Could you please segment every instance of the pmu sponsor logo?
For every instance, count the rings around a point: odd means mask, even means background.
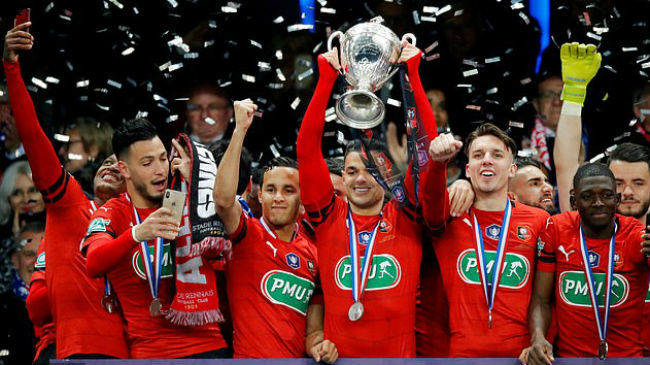
[[[525,256],[514,253],[506,253],[504,259],[499,287],[505,288],[518,289],[524,287],[528,280],[530,275],[530,265],[529,261]],[[458,256],[457,263],[457,271],[460,277],[464,282],[477,285],[481,284],[477,257],[474,249],[467,249]],[[485,251],[488,282],[491,282],[493,276],[496,253],[496,251]]]
[[[306,279],[284,271],[278,270],[271,270],[264,275],[261,281],[260,287],[263,294],[271,303],[282,305],[290,308],[306,316],[307,307],[310,299],[314,291],[315,285],[312,281]]]
[[[573,306],[586,307],[591,307],[592,305],[585,273],[582,271],[566,271],[560,274],[558,283],[561,298],[566,303]],[[628,296],[629,292],[629,282],[623,275],[615,274],[612,284],[611,306],[616,307],[624,303]],[[606,277],[605,273],[594,273],[594,284],[599,307],[604,307],[604,303],[606,288]]]
[[[45,252],[41,252],[37,257],[34,267],[34,269],[38,271],[40,270],[41,271],[46,269],[46,254]]]
[[[170,244],[166,242],[163,246],[163,257],[161,271],[161,278],[167,278],[172,277],[173,273],[173,264],[171,259],[170,250]],[[138,247],[138,250],[133,254],[132,259],[132,265],[136,274],[142,279],[146,281],[146,278],[144,266],[144,262],[141,256],[141,251]],[[148,248],[150,259],[153,265],[154,255],[154,248],[151,244]]]
[[[379,254],[373,256],[372,262],[368,268],[369,272],[365,290],[367,291],[391,289],[397,286],[401,280],[402,272],[401,267],[397,259],[393,256],[389,254]],[[349,255],[341,258],[336,265],[335,274],[335,280],[338,287],[343,290],[351,290],[352,286],[352,269]]]
[[[199,180],[198,189],[198,198],[197,213],[200,218],[209,218],[215,214],[215,207],[213,197],[213,189],[217,171],[217,168],[212,153],[201,144],[195,144],[196,150],[199,160],[199,171],[198,176]]]

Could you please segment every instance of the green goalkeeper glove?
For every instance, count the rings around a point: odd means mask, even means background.
[[[596,45],[588,45],[575,43],[567,43],[563,44],[560,51],[560,55],[562,66],[562,75],[564,86],[562,93],[562,100],[568,101],[579,104],[583,107],[586,94],[586,89],[588,84],[597,72],[600,66],[602,57],[600,53],[596,51]]]

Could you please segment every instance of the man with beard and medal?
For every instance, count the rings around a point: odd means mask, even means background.
[[[647,216],[649,212],[650,202],[650,150],[646,147],[641,145],[630,143],[624,143],[615,148],[609,156],[608,164],[616,179],[617,191],[621,196],[621,202],[617,208],[617,213],[626,216],[631,216],[637,219],[644,225],[648,226]],[[642,336],[644,343],[644,356],[650,356],[650,284],[649,289],[645,299],[644,312],[644,323]]]
[[[104,278],[91,278],[86,271],[84,258],[79,250],[79,243],[84,237],[92,213],[110,199],[124,191],[124,181],[118,169],[116,155],[106,156],[94,175],[94,196],[91,200],[85,195],[79,183],[61,166],[56,152],[39,124],[33,104],[21,76],[17,52],[32,49],[33,37],[25,30],[32,24],[28,22],[15,27],[8,32],[5,41],[3,60],[9,94],[17,130],[26,152],[32,170],[34,183],[42,193],[46,206],[46,219],[44,249],[47,253],[47,269],[44,274],[46,290],[56,334],[56,358],[126,358],[129,354],[124,335],[124,328],[121,317],[107,312],[102,305],[108,283]]]
[[[335,196],[321,148],[327,103],[340,68],[337,49],[318,56],[319,80],[299,131],[297,149],[300,177],[301,197],[309,218],[315,229],[315,240],[318,247],[320,276],[325,304],[324,338],[336,343],[340,357],[415,357],[415,295],[419,278],[423,229],[415,209],[416,197],[411,171],[414,167],[412,162],[402,187],[395,190],[395,197],[384,205],[384,190],[374,176],[382,160],[386,165],[389,161],[381,156],[374,143],[352,142],[348,147],[344,161],[343,177],[348,203]],[[435,119],[418,75],[421,51],[414,46],[405,42],[398,63],[406,62],[410,84],[404,88],[413,93],[415,104],[409,115],[420,118],[424,133],[429,140],[436,137]],[[432,199],[426,177],[429,171],[426,159],[419,159],[420,174],[423,178],[417,191],[421,200]],[[398,202],[397,196],[407,198],[404,203]]]
[[[465,143],[465,152],[469,160],[465,171],[474,188],[475,200],[469,212],[450,219],[448,198],[445,192],[446,176],[446,165],[460,150],[463,145],[450,134],[439,135],[431,144],[430,151],[433,169],[437,171],[433,194],[439,198],[434,203],[435,209],[427,209],[427,204],[423,205],[423,213],[434,212],[435,216],[426,220],[434,223],[432,242],[438,261],[449,305],[449,323],[451,332],[449,357],[515,357],[528,342],[527,311],[532,289],[532,273],[537,251],[537,239],[549,214],[541,209],[511,201],[508,197],[508,179],[514,176],[516,169],[514,162],[517,147],[511,137],[494,125],[486,122],[470,134]]]
[[[542,163],[531,158],[525,157],[526,158],[516,157],[515,162],[517,169],[515,176],[508,180],[508,191],[514,201],[546,210],[551,216],[557,212],[554,200],[554,189],[549,181],[548,176]]]
[[[122,124],[115,132],[112,143],[119,162],[118,167],[126,182],[126,192],[112,199],[94,213],[82,246],[87,253],[86,267],[90,276],[97,277],[107,275],[119,300],[130,344],[130,358],[206,358],[227,356],[226,345],[215,319],[205,322],[176,323],[176,302],[188,302],[200,295],[201,303],[210,303],[216,298],[216,282],[212,268],[202,263],[201,257],[196,257],[199,266],[183,266],[180,262],[189,255],[179,248],[182,242],[171,243],[180,232],[179,223],[173,218],[171,210],[160,206],[167,187],[169,168],[167,152],[153,125],[145,119],[136,119]],[[186,292],[185,288],[190,284],[203,285],[200,292]],[[190,228],[184,223],[181,235],[189,233]],[[185,312],[187,318],[194,318],[192,312]],[[205,318],[211,318],[210,313],[201,312]]]
[[[545,230],[540,237],[543,248],[539,258],[529,316],[532,347],[523,350],[521,360],[526,364],[550,364],[553,360],[553,347],[543,336],[549,326],[551,306],[555,306],[558,329],[555,352],[560,357],[642,357],[643,345],[640,336],[642,324],[643,303],[648,287],[648,259],[643,255],[650,253],[650,245],[643,225],[637,219],[616,214],[616,209],[620,202],[620,195],[616,193],[615,177],[605,164],[589,163],[579,167],[574,178],[570,199],[571,206],[578,211],[564,212],[549,219]]]

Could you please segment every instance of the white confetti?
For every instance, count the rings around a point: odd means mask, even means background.
[[[607,27],[592,27],[593,31],[597,34],[600,35],[604,33],[609,32],[609,28]]]
[[[53,9],[54,7],[54,2],[52,2],[48,4],[45,8],[44,12],[47,13]]]
[[[271,152],[273,153],[274,157],[279,157],[280,155],[279,151],[278,151],[276,146],[273,144],[271,144],[270,147]]]
[[[85,87],[89,86],[90,81],[88,80],[81,80],[76,83],[76,87],[81,88],[81,87]]]
[[[303,30],[309,30],[313,29],[314,25],[310,24],[295,24],[287,27],[287,32],[291,32]]]
[[[598,41],[599,41],[603,38],[602,37],[596,34],[589,32],[586,33],[587,37],[594,39]]]
[[[437,21],[436,17],[430,16],[421,16],[420,20],[423,22],[427,22],[434,23]]]
[[[279,24],[283,22],[284,22],[284,18],[282,16],[278,16],[278,17],[273,20],[273,21],[275,24]]]
[[[57,141],[66,143],[69,142],[70,138],[70,136],[61,134],[55,133],[53,137],[55,141],[56,140]]]
[[[153,99],[156,101],[161,101],[166,104],[168,103],[168,100],[165,98],[157,94],[153,94]]]
[[[524,8],[524,4],[520,2],[514,4],[512,4],[511,7],[512,10],[516,10]]]
[[[435,48],[438,47],[438,42],[436,39],[436,41],[432,43],[432,44],[425,48],[424,52],[427,53],[428,53]]]
[[[270,63],[259,61],[257,64],[257,65],[261,72],[262,71],[267,71],[271,70],[271,66]]]
[[[175,0],[167,0],[167,2],[173,7],[171,8],[175,8],[179,5],[178,4]]]
[[[225,13],[237,13],[237,8],[230,6],[222,6],[221,9],[222,12]]]
[[[59,19],[60,18],[67,21],[71,21],[71,17],[64,15],[59,15]]]
[[[336,9],[333,8],[321,7],[320,11],[322,12],[320,13],[332,14],[336,14]]]
[[[195,59],[199,58],[199,53],[197,52],[190,52],[183,55],[184,59]]]
[[[242,74],[242,79],[247,82],[254,83],[255,83],[255,77],[250,75],[244,74]]]
[[[415,9],[412,13],[413,18],[415,26],[420,24],[420,20],[418,11],[416,10]]]
[[[217,27],[217,22],[214,20],[209,20],[208,24],[209,28],[216,29]]]
[[[263,49],[262,44],[261,44],[258,42],[254,40],[250,39],[249,40],[251,45],[260,49]]]
[[[525,104],[528,100],[525,96],[524,96],[513,105],[512,109],[513,111],[517,110],[517,109]]]
[[[94,104],[100,109],[104,111],[109,111],[110,109],[110,107],[108,106],[104,106],[97,103]]]
[[[122,57],[123,56],[126,56],[132,54],[135,50],[135,48],[133,47],[129,47],[127,48],[121,52]]]
[[[387,104],[390,105],[397,107],[401,107],[401,102],[395,99],[389,98],[387,100]]]
[[[284,82],[285,80],[286,82],[286,78],[285,76],[279,68],[276,68],[276,72],[278,79]]]
[[[299,97],[296,97],[292,103],[290,105],[291,109],[296,110],[296,109],[300,103],[300,101],[301,101]]]
[[[208,40],[210,41],[205,41],[203,45],[204,48],[206,48],[215,44],[215,40]]]
[[[320,42],[313,48],[312,53],[317,53],[323,44],[322,40],[321,42]]]
[[[171,61],[169,61],[158,67],[160,71],[164,71],[165,70],[171,65]]]
[[[37,86],[43,89],[47,89],[47,84],[43,81],[35,77],[32,77],[31,80],[32,83]]]
[[[166,123],[170,123],[175,121],[179,119],[179,116],[176,114],[172,115],[171,115],[166,119]]]
[[[183,63],[181,62],[169,66],[168,71],[171,72],[172,72],[179,69],[183,67]]]
[[[471,69],[473,70],[464,71],[463,74],[464,77],[468,77],[470,76],[477,75],[478,73],[478,69]]]
[[[330,122],[336,120],[337,118],[337,116],[334,112],[333,114],[327,115],[325,118],[326,122]]]
[[[204,121],[205,122],[210,125],[215,125],[216,123],[212,118],[208,116],[208,117],[205,118]]]
[[[452,5],[448,4],[447,5],[438,10],[435,14],[437,15],[435,16],[439,16],[444,13],[450,11],[452,7],[450,6]]]
[[[312,70],[311,68],[307,70],[298,75],[298,81],[301,81],[310,76],[313,75],[313,68]]]
[[[489,89],[486,91],[486,95],[490,95],[495,94],[498,92],[498,88],[496,87],[492,87],[494,88]]]
[[[485,62],[486,64],[500,62],[500,57],[496,56],[497,57],[487,58],[486,57]]]
[[[456,10],[454,14],[454,18],[455,17],[462,15],[464,13],[464,9],[458,9],[460,10]]]
[[[120,9],[123,9],[124,6],[119,1],[115,0],[107,0],[111,3]]]
[[[57,78],[51,76],[47,76],[45,80],[47,82],[53,84],[59,84],[60,80]]]
[[[283,54],[281,50],[277,50],[275,53],[275,57],[279,60],[282,60],[283,58]]]
[[[80,154],[68,153],[68,157],[67,155],[68,160],[82,160],[83,158],[84,157]]]
[[[427,61],[430,61],[440,58],[440,53],[435,53],[435,54],[428,56],[424,59]]]
[[[641,68],[643,69],[648,68],[650,68],[650,62],[646,62],[646,63],[641,64]]]
[[[327,0],[318,0],[319,4],[322,6],[326,6],[327,4]]]
[[[633,52],[638,51],[638,47],[622,47],[622,52]]]
[[[107,83],[110,86],[116,87],[114,88],[120,89],[122,88],[122,84],[116,81],[109,79],[108,78]]]
[[[438,7],[428,6],[424,6],[422,11],[423,13],[432,14],[437,12],[438,11]]]

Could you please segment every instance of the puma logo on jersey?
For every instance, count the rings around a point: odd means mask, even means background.
[[[276,257],[277,255],[277,249],[268,241],[264,242],[273,250],[273,256]]]
[[[567,252],[563,246],[564,245],[560,245],[558,248],[558,249],[561,253],[565,255],[566,261],[567,262],[569,262],[570,253],[571,254],[575,252],[575,249],[571,250],[572,251]]]

